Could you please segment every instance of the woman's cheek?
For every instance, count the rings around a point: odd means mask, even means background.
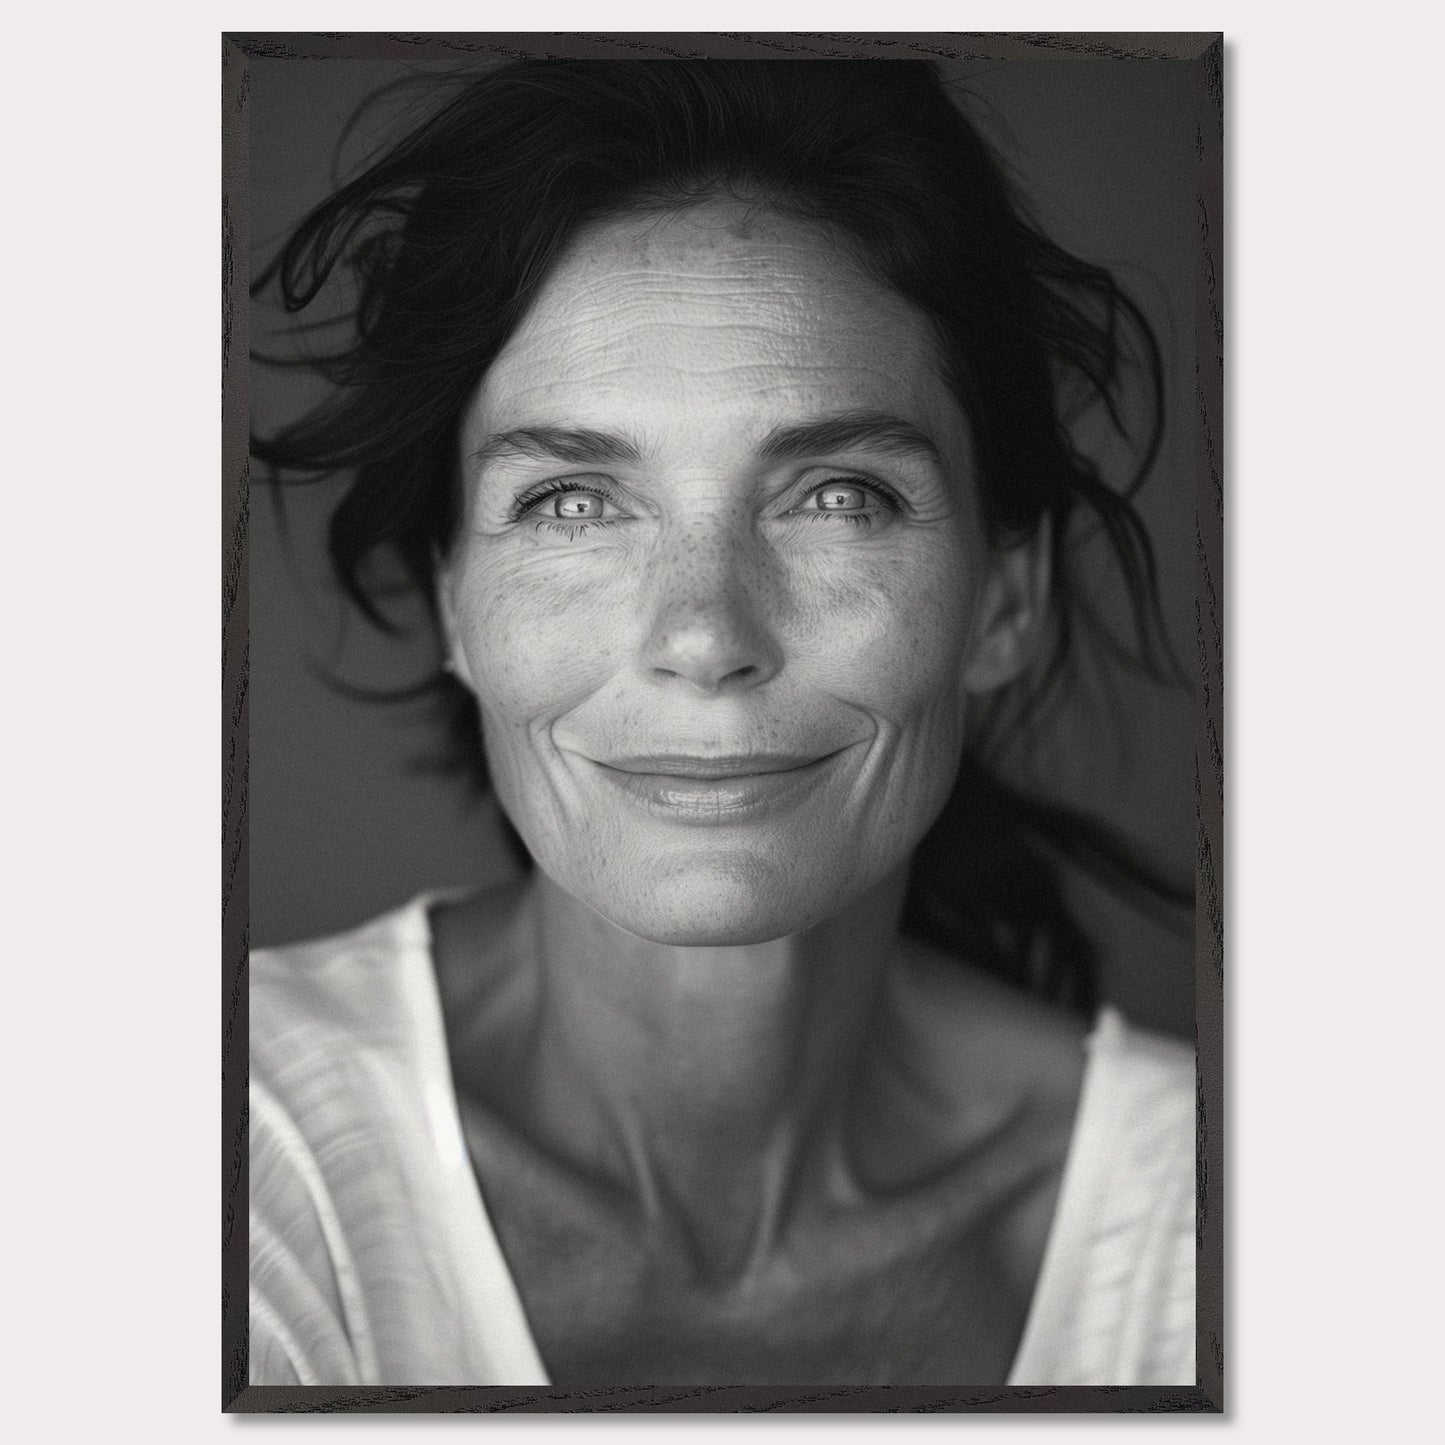
[[[522,724],[559,713],[599,686],[617,665],[620,619],[626,615],[626,600],[614,569],[583,565],[585,558],[487,556],[484,552],[475,563],[472,584],[465,588],[458,611],[464,649],[482,710]]]
[[[814,663],[832,673],[833,689],[886,721],[902,727],[924,712],[953,711],[961,705],[963,661],[969,638],[972,597],[956,555],[935,556],[936,549],[917,547],[888,560],[888,564],[863,567],[801,592],[808,623],[802,630]]]

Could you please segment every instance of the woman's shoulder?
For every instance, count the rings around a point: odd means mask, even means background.
[[[1087,1041],[1089,1063],[1076,1126],[1075,1153],[1094,1154],[1110,1181],[1110,1195],[1116,1206],[1133,1197],[1127,1211],[1135,1213],[1159,1207],[1160,1201],[1186,1195],[1192,1203],[1197,1093],[1195,1053],[1190,1043],[1130,1024],[1119,1010],[1109,1005],[1102,1009]]]
[[[1115,1009],[1105,1007],[1087,1041],[1089,1061],[1057,1213],[1028,1330],[1012,1384],[1073,1383],[1188,1384],[1195,1378],[1195,1070],[1193,1049],[1184,1042],[1133,1026]]]
[[[978,1121],[1011,1120],[1053,1160],[1052,1173],[1062,1184],[1067,1167],[1066,1206],[1076,1205],[1085,1192],[1094,1198],[1084,1211],[1096,1219],[1103,1200],[1116,1221],[1162,1207],[1193,1189],[1195,1081],[1194,1052],[1189,1043],[1131,1024],[1119,1009],[1107,1004],[1092,1018],[1056,1007],[955,960],[928,950],[914,950],[909,962],[912,1053],[934,1096],[951,1101],[946,1116],[958,1130],[967,1131]],[[970,1143],[965,1131],[956,1142],[945,1135],[943,1145]]]
[[[250,958],[249,1188],[251,1371],[252,1383],[357,1382],[370,1371],[369,1326],[354,1264],[354,1237],[361,1222],[386,1213],[387,1180],[397,1173],[383,1166],[388,1140],[386,1109],[401,1108],[415,1090],[396,1086],[410,1078],[415,1010],[405,1006],[421,974],[414,957],[425,948],[425,899],[417,899],[350,930],[310,941],[254,950]]]
[[[1100,1012],[1087,1042],[1097,1070],[1108,1070],[1115,1088],[1126,1091],[1132,1099],[1157,1107],[1166,1099],[1193,1109],[1196,1090],[1195,1050],[1188,1041],[1132,1024],[1116,1007],[1106,1005]]]
[[[1133,1213],[1158,1207],[1160,1201],[1180,1194],[1192,1203],[1197,1092],[1195,1054],[1189,1043],[1131,1025],[1117,1009],[1105,1007],[1088,1039],[1089,1066],[1076,1129],[1075,1153],[1096,1156],[1100,1173],[1108,1174],[1113,1204]]]
[[[910,940],[905,946],[903,978],[910,1013],[922,1038],[937,1041],[940,1053],[957,1067],[998,1082],[999,1087],[1073,1104],[1089,1072],[1107,1071],[1116,1086],[1140,1095],[1161,1092],[1194,1098],[1194,1051],[1188,1042],[1130,1023],[1120,1009],[1107,1004],[1091,1016],[1040,999],[973,966]]]
[[[415,990],[429,949],[425,895],[344,931],[325,937],[252,950],[249,960],[249,994],[253,1069],[278,1045],[313,1045],[320,1037],[333,1037],[367,1029],[384,1014],[386,998]]]
[[[411,1079],[424,1085],[446,1060],[446,1040],[454,1019],[480,1003],[501,967],[488,962],[512,956],[519,889],[506,885],[475,894],[454,890],[427,892],[360,925],[326,937],[254,950],[249,959],[251,1081],[282,1097],[359,1070],[356,1061],[364,1057],[372,1074],[384,1069],[398,1086]]]
[[[419,1072],[436,1055],[435,994],[430,965],[425,895],[348,930],[327,937],[252,951],[249,969],[249,1045],[252,1142],[274,1135],[285,1138],[290,1153],[321,1132],[384,1074],[394,1083]],[[281,1126],[286,1120],[298,1126],[297,1131]]]
[[[351,1017],[346,1003],[354,1000],[370,1016],[375,1016],[378,994],[416,985],[420,969],[430,982],[450,983],[446,961],[460,951],[467,955],[470,975],[485,974],[487,958],[499,952],[517,909],[521,889],[511,882],[475,892],[447,888],[425,892],[358,925],[324,937],[254,949],[250,954],[250,993],[253,1011],[277,1005],[293,1016],[306,1012],[337,1026]],[[457,949],[458,935],[465,933],[467,947]]]
[[[466,1382],[484,1377],[495,1343],[483,1327],[516,1309],[503,1267],[477,1208],[476,1189],[448,1073],[446,1045],[432,954],[432,914],[438,895],[425,895],[352,930],[302,944],[259,950],[252,955],[249,1132],[251,1375],[253,1383]],[[506,1339],[527,1341],[516,1325]]]

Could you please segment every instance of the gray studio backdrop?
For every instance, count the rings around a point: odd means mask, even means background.
[[[369,705],[336,692],[327,676],[372,689],[416,682],[435,665],[435,644],[422,633],[400,641],[380,637],[340,598],[326,571],[322,536],[338,483],[288,488],[283,518],[260,486],[251,493],[250,912],[253,945],[292,941],[352,926],[429,888],[494,881],[510,873],[490,801],[472,802],[458,781],[416,769],[432,738],[425,713],[414,706]],[[1169,428],[1159,462],[1139,501],[1160,558],[1165,615],[1177,655],[1193,669],[1195,588],[1194,449],[1195,106],[1192,69],[1186,61],[1052,60],[950,63],[944,72],[967,90],[969,112],[1004,149],[1044,225],[1056,239],[1121,275],[1154,324],[1167,356]],[[1194,695],[1119,676],[1105,688],[1087,678],[1047,718],[1032,744],[1035,774],[1052,794],[1089,807],[1129,829],[1176,877],[1192,877],[1195,845]],[[455,64],[360,60],[286,60],[251,58],[250,239],[253,268],[268,260],[287,230],[394,127],[417,97],[390,100],[342,139],[359,101],[400,75],[455,70]],[[1103,990],[1139,1022],[1186,1034],[1193,1028],[1193,938],[1146,922],[1080,883],[1080,903],[1108,943]],[[252,426],[265,432],[318,397],[315,381],[254,367],[251,384]],[[279,315],[267,302],[252,313],[252,347],[276,343]]]

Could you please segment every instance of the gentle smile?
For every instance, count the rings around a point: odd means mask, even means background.
[[[760,753],[712,756],[659,753],[634,755],[599,761],[601,766],[635,775],[661,776],[708,781],[719,781],[795,771],[824,760],[833,754],[804,754]]]
[[[845,749],[821,755],[776,753],[718,756],[671,754],[630,755],[592,763],[599,777],[656,817],[684,823],[719,824],[753,821],[797,804],[830,773]]]

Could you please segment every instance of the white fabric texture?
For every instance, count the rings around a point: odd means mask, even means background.
[[[253,1384],[547,1385],[547,1375],[473,1174],[454,1097],[424,897],[345,936],[252,955],[250,1122],[250,1379]],[[1104,1009],[1089,1040],[1089,1059],[1060,1199],[1010,1385],[1194,1384],[1194,1068],[1187,1047],[1129,1028],[1115,1011]]]

